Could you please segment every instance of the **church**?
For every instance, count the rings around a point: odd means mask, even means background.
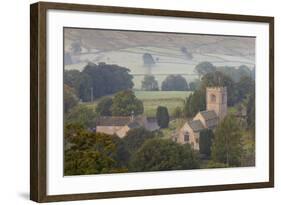
[[[182,144],[189,143],[194,150],[199,150],[199,144],[200,132],[205,129],[210,129],[214,130],[217,126],[220,121],[222,121],[227,114],[227,87],[206,87],[206,110],[198,112],[192,120],[185,122],[183,126],[180,129],[178,134],[174,137],[174,141]]]

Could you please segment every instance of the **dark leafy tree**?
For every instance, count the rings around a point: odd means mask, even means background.
[[[255,92],[251,92],[248,98],[247,109],[247,122],[248,128],[253,129],[251,130],[255,130]]]
[[[158,86],[158,82],[156,81],[154,76],[152,75],[146,75],[145,74],[144,79],[142,82],[142,90],[149,91],[157,91],[159,90]]]
[[[173,112],[173,117],[178,118],[182,118],[183,116],[183,111],[181,107],[177,106],[177,108],[176,106]]]
[[[190,91],[194,91],[198,89],[199,89],[200,85],[200,81],[199,80],[195,80],[195,81],[189,83],[189,89]]]
[[[205,155],[210,156],[211,152],[212,140],[213,142],[214,135],[213,131],[209,129],[206,129],[200,132],[199,144],[200,152],[200,153]]]
[[[205,110],[206,108],[206,93],[205,89],[199,89],[197,90],[196,90],[191,94],[188,96],[184,103],[184,105],[183,112],[184,116],[188,117],[192,117],[200,111]]]
[[[211,156],[213,161],[216,162],[225,164],[229,166],[240,166],[241,162],[242,152],[242,140],[241,142],[242,135],[240,127],[238,122],[234,116],[230,115],[228,115],[218,126],[215,131],[214,136],[214,140],[212,146],[211,152],[212,152]]]
[[[186,79],[180,75],[170,75],[166,77],[166,78],[162,83],[161,89],[164,91],[184,91],[188,90],[188,85]]]
[[[64,85],[63,89],[64,93],[63,97],[64,109],[64,113],[70,112],[68,111],[71,109],[78,104],[78,99],[76,95],[75,96],[75,92],[74,89],[65,84]]]
[[[74,88],[75,88],[77,96],[84,102],[88,102],[95,99],[106,95],[113,94],[122,90],[131,89],[133,86],[132,77],[129,73],[129,69],[115,65],[105,64],[106,63],[101,63],[97,65],[90,62],[83,70],[82,72],[76,71],[64,71],[64,83]]]
[[[167,128],[169,124],[169,115],[167,107],[159,106],[158,105],[156,115],[158,126],[159,124],[160,128]]]
[[[181,145],[177,143],[170,140],[165,140],[156,138],[152,138],[154,139],[147,140],[141,147],[133,156],[130,162],[130,166],[129,170],[134,171],[156,171],[173,170],[194,169],[199,168],[199,165],[197,156],[192,150],[189,145],[190,144]]]
[[[144,109],[142,101],[136,98],[133,91],[128,90],[126,91],[122,91],[116,94],[113,99],[112,104],[111,110],[113,116],[130,116],[131,114],[138,115],[143,113]]]
[[[198,74],[200,79],[202,78],[200,77],[209,73],[215,72],[216,68],[215,67],[212,63],[205,61],[203,61],[196,65],[195,69]]]
[[[101,99],[97,105],[96,110],[96,111],[99,115],[106,116],[111,116],[112,114],[111,109],[111,105],[112,107],[113,102],[112,98],[108,97],[105,97]]]
[[[147,139],[150,139],[154,137],[156,135],[152,132],[148,131],[144,128],[140,127],[142,128],[138,128],[130,130],[129,130],[125,137],[124,136],[123,141],[129,152],[131,154],[135,153],[142,145]]]
[[[111,136],[105,134],[97,133],[90,132],[77,125],[73,124],[69,124],[64,127],[65,139],[64,162],[64,175],[77,175],[96,174],[107,173],[126,172],[127,168],[119,167],[114,159],[116,153],[116,147]]]
[[[65,124],[79,124],[85,128],[94,128],[96,124],[96,119],[97,117],[95,112],[90,108],[84,105],[79,105],[75,107],[70,111],[70,112],[65,115]]]

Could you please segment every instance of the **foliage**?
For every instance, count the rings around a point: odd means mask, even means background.
[[[144,79],[142,82],[142,90],[149,91],[157,91],[159,90],[158,86],[158,82],[156,81],[154,76],[152,75],[146,75],[145,74]]]
[[[152,132],[148,131],[144,128],[141,127],[141,128],[132,129],[128,131],[126,135],[123,139],[124,145],[125,145],[127,149],[130,154],[135,153],[147,139],[150,139],[154,137],[156,135]]]
[[[252,76],[251,71],[249,67],[245,65],[244,65],[239,66],[237,70],[235,67],[229,66],[224,66],[216,67],[216,71],[218,71],[222,73],[230,78],[236,83],[240,81],[241,79],[241,78],[245,77],[252,78]]]
[[[212,130],[210,129],[206,129],[200,132],[199,143],[200,153],[205,155],[210,156],[211,152],[212,141],[214,137],[214,134]]]
[[[245,166],[243,167],[250,166],[255,166],[255,146],[254,131],[249,131],[245,133],[243,143],[243,149],[241,162],[241,166]]]
[[[167,128],[169,124],[169,115],[168,110],[167,108],[162,106],[158,106],[156,114],[157,122],[161,129],[162,128]]]
[[[239,81],[235,83],[232,79],[221,72],[215,71],[216,72],[211,72],[204,75],[201,79],[200,87],[191,95],[186,99],[184,107],[184,115],[187,117],[192,117],[199,111],[205,109],[206,105],[206,87],[221,86],[227,87],[227,100],[228,106],[233,106],[238,103],[248,98],[251,93],[254,93],[255,83],[251,78],[247,77],[241,77]],[[249,106],[253,106],[252,100]]]
[[[187,91],[188,89],[188,85],[186,79],[180,75],[170,75],[166,77],[166,78],[162,83],[161,89],[164,91]]]
[[[255,128],[255,92],[251,92],[249,95],[248,99],[247,108],[247,122],[248,128],[252,129],[253,131]]]
[[[131,89],[133,86],[132,77],[129,73],[129,69],[115,65],[105,64],[106,63],[101,63],[97,65],[90,62],[83,70],[82,72],[76,71],[64,71],[64,83],[74,88],[78,97],[84,102],[88,102],[92,100],[92,98],[95,99],[105,95],[112,94],[117,92],[123,90]]]
[[[183,112],[186,117],[192,117],[197,113],[200,111],[205,110],[206,106],[206,93],[205,89],[198,89],[200,90],[196,90],[192,95],[191,93],[185,101],[184,104]]]
[[[122,91],[117,93],[114,97],[112,103],[111,111],[113,116],[129,116],[133,113],[134,115],[138,115],[143,113],[144,109],[142,102],[138,99],[136,97],[133,92],[133,91],[128,90],[126,91]]]
[[[111,136],[104,134],[89,132],[78,125],[68,124],[65,128],[65,143],[70,146],[65,149],[64,160],[64,175],[80,175],[93,174],[108,173],[123,172],[127,171],[125,168],[117,166],[114,157],[116,154],[116,145],[114,144]]]
[[[211,160],[212,161],[209,161],[206,168],[227,168],[228,166],[228,165],[223,163],[215,162]]]
[[[156,171],[171,170],[194,169],[198,168],[199,166],[198,160],[196,154],[192,150],[189,145],[190,144],[181,145],[171,140],[165,140],[156,138],[152,138],[154,139],[147,140],[135,154],[132,159],[130,163],[130,170],[135,171]]]
[[[75,96],[75,92],[74,89],[69,86],[65,84],[64,83],[63,92],[64,92],[63,97],[64,109],[64,113],[66,113],[72,108],[78,104],[78,99],[76,95]]]
[[[111,105],[112,107],[113,102],[112,98],[108,97],[103,97],[105,98],[102,98],[99,102],[96,107],[96,111],[99,115],[106,116],[111,116],[112,114],[111,109]]]
[[[238,83],[237,83],[235,87],[237,96],[236,99],[237,102],[239,102],[245,99],[250,95],[253,93],[255,93],[255,84],[254,80],[253,80],[249,77],[242,77]],[[250,105],[253,106],[253,105],[254,104]]]
[[[200,77],[198,78],[201,78],[201,76],[205,75],[212,72],[215,72],[216,68],[215,67],[212,63],[205,61],[203,61],[196,65],[195,69],[197,73],[198,73]]]
[[[177,108],[176,106],[173,112],[173,117],[178,118],[179,118],[183,117],[182,112],[183,112],[181,107],[177,106]]]
[[[198,80],[196,80],[189,83],[189,89],[190,91],[194,91],[198,89],[199,89],[200,85],[200,81]]]
[[[79,105],[70,110],[65,116],[65,124],[79,124],[82,126],[86,128],[91,128],[95,127],[96,119],[96,114],[92,109],[87,107],[83,105]]]
[[[214,140],[212,146],[211,153],[212,151],[211,157],[212,155],[212,161],[226,164],[230,166],[240,166],[241,162],[242,148],[241,140],[242,134],[237,120],[236,119],[233,115],[229,115],[224,118],[224,119],[218,126],[215,131],[214,136]]]

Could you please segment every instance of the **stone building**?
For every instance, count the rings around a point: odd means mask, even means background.
[[[147,130],[152,131],[159,129],[156,119],[148,118],[147,117],[142,115],[137,116],[131,115],[133,116],[101,116],[97,121],[96,132],[101,133],[112,135],[116,134],[117,136],[121,138],[125,137],[128,131],[132,129],[143,127]]]
[[[206,110],[198,112],[193,119],[184,123],[179,132],[175,137],[174,135],[174,140],[182,144],[189,143],[194,150],[199,150],[199,144],[200,132],[205,129],[215,129],[218,124],[227,114],[227,91],[226,87],[206,87]]]

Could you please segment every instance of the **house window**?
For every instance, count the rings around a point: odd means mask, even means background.
[[[213,94],[211,94],[210,97],[210,101],[214,103],[216,102],[216,96]]]
[[[184,141],[187,142],[189,141],[189,133],[186,132],[184,135]]]
[[[196,142],[198,145],[199,141],[199,138],[196,138]]]

